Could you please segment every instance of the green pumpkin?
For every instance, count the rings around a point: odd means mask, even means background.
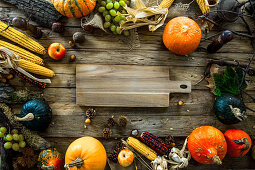
[[[42,100],[37,99],[29,101],[28,102],[24,104],[20,114],[18,118],[16,118],[17,121],[21,121],[21,123],[25,125],[28,128],[32,130],[39,131],[44,130],[48,127],[51,122],[52,118],[52,111],[49,105],[45,102]]]
[[[227,124],[234,124],[240,122],[246,118],[246,108],[244,104],[241,99],[233,95],[229,94],[223,94],[223,95],[219,97],[215,100],[214,107],[214,112],[216,116],[222,123]]]

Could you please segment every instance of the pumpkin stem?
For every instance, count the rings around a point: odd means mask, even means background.
[[[20,118],[20,117],[15,116],[15,120],[18,121],[31,121],[35,119],[33,118],[35,118],[33,113],[29,113],[24,117]]]
[[[239,140],[234,140],[232,141],[240,145],[244,145],[245,147],[240,150],[244,151],[247,150],[250,146],[250,144],[247,138],[243,138]]]
[[[54,170],[55,169],[54,165],[47,166],[44,164],[42,164],[41,169],[46,170]]]
[[[69,170],[70,168],[75,167],[79,168],[83,165],[84,161],[85,160],[79,157],[77,159],[70,163],[65,164],[64,167],[65,168]]]
[[[189,27],[187,25],[183,25],[181,29],[182,32],[184,33],[188,31]]]
[[[216,164],[221,165],[222,163],[221,159],[218,157],[220,156],[214,155],[212,159]]]

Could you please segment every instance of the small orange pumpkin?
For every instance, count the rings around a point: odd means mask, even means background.
[[[251,148],[252,142],[250,136],[245,132],[241,130],[237,129],[228,129],[224,134],[225,138],[227,142],[228,149],[227,150],[228,155],[232,157],[241,157],[248,153],[248,152]]]
[[[96,4],[96,0],[52,0],[52,2],[57,11],[61,13],[63,15],[68,17],[69,18],[80,18],[89,14],[94,10]]]
[[[202,35],[201,30],[197,23],[193,20],[187,17],[176,17],[168,22],[168,23],[165,27],[163,34],[163,41],[165,45],[168,49],[176,54],[180,55],[184,55],[189,54],[196,50],[200,42]]]
[[[193,159],[200,163],[205,164],[219,164],[223,163],[221,161],[225,156],[227,152],[227,144],[224,136],[222,132],[214,127],[210,126],[203,126],[196,128],[190,135],[188,141],[188,148]]]
[[[94,169],[97,170],[104,170],[106,163],[107,158],[105,149],[101,142],[96,139],[95,138],[86,136],[78,139],[71,143],[68,148],[66,152],[65,159],[65,168],[70,168],[70,170],[78,170],[76,169],[83,170],[90,170]]]

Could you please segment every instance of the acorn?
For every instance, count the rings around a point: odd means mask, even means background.
[[[86,124],[90,124],[91,123],[91,119],[87,118],[85,121]]]
[[[128,122],[128,120],[126,116],[119,116],[118,121],[117,122],[120,127],[126,127]]]
[[[64,31],[64,27],[62,23],[58,22],[56,22],[52,24],[52,30],[53,32],[62,33]]]
[[[72,47],[76,46],[75,45],[75,43],[73,41],[69,41],[68,44]]]
[[[83,33],[81,32],[77,32],[73,34],[73,41],[76,43],[83,43],[85,41],[85,37]]]

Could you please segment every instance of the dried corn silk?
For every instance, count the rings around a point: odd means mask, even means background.
[[[206,4],[207,0],[196,0],[196,1],[199,6],[199,7],[201,10],[203,14],[210,12],[210,8],[208,4],[207,6],[207,2]]]

